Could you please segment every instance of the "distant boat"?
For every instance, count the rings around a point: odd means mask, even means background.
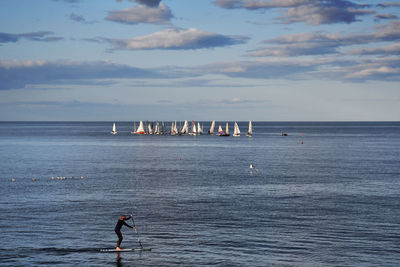
[[[192,120],[191,132],[190,130],[189,135],[197,135],[197,131],[195,122],[193,121]]]
[[[185,121],[181,131],[181,134],[188,134],[189,132],[189,127],[188,122],[186,119]]]
[[[148,123],[147,127],[148,125],[148,134],[151,135],[153,134],[153,130],[152,123]]]
[[[139,126],[135,133],[137,134],[141,134],[142,135],[146,134],[144,127],[143,121],[140,121]]]
[[[112,134],[114,135],[117,134],[116,127],[116,125],[114,121],[111,133]]]
[[[197,128],[197,134],[199,135],[203,134],[203,128],[201,127],[199,122],[198,121]]]
[[[131,134],[135,134],[137,130],[135,121],[134,123],[134,127],[132,131],[131,130]]]
[[[155,135],[159,135],[161,131],[160,130],[160,126],[158,121],[156,121],[156,123],[154,133]]]
[[[224,133],[220,134],[220,136],[230,136],[229,131],[228,121],[227,123],[226,121],[226,128]]]
[[[248,130],[246,136],[251,137],[252,137],[253,132],[252,121],[249,121],[249,125]]]
[[[221,125],[219,125],[217,135],[220,135],[224,133],[222,129]]]
[[[233,136],[236,137],[240,136],[240,130],[238,125],[237,122],[235,122],[234,127],[234,131]]]
[[[171,129],[170,134],[173,135],[177,135],[178,133],[177,126],[177,122],[175,121],[176,122],[172,122],[171,125]]]
[[[289,135],[285,132],[282,132],[281,135],[283,136],[287,136]]]
[[[215,122],[215,120],[213,120],[211,124],[210,131],[209,129],[208,134],[214,134]]]

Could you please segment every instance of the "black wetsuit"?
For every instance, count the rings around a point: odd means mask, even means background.
[[[128,220],[132,217],[130,216],[129,216],[124,219],[119,219],[115,227],[115,231],[119,239],[117,243],[117,247],[120,247],[121,241],[122,243],[123,237],[121,231],[121,227],[124,225],[130,228],[134,228],[133,227],[129,225],[124,221],[127,220]]]

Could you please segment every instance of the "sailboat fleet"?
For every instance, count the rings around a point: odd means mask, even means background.
[[[195,121],[192,121],[190,127],[188,120],[185,120],[181,128],[181,122],[177,123],[177,121],[172,121],[169,129],[164,122],[160,122],[156,121],[155,123],[151,122],[146,122],[140,121],[138,127],[136,127],[136,122],[134,122],[133,127],[131,134],[142,135],[202,135],[204,131],[204,125],[201,125],[200,122],[195,123]],[[218,130],[215,134],[215,120],[212,120],[210,128],[207,132],[208,135],[226,136],[230,136],[229,129],[229,125],[226,121],[225,132],[220,124],[218,127]],[[235,121],[234,126],[233,136],[238,138],[241,134],[238,124]],[[252,137],[253,132],[252,121],[249,121],[248,131],[245,136]],[[112,128],[111,134],[117,134],[116,125],[114,121]]]

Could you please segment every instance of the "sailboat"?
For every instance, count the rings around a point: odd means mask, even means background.
[[[199,135],[203,134],[203,128],[201,127],[199,122],[198,121],[197,128],[197,134]]]
[[[183,127],[181,131],[181,134],[188,134],[189,132],[189,127],[188,122],[189,121],[185,120]]]
[[[222,129],[221,125],[219,125],[217,135],[220,135],[224,133]]]
[[[240,136],[240,130],[238,125],[237,122],[235,122],[234,127],[234,131],[233,136],[236,137]]]
[[[214,134],[215,122],[215,120],[213,120],[211,124],[210,131],[209,129],[208,134]]]
[[[152,123],[148,123],[148,134],[151,135],[153,134],[153,130]]]
[[[139,126],[135,133],[138,134],[146,134],[144,127],[143,121],[140,121]]]
[[[134,127],[132,131],[131,130],[131,134],[135,134],[137,130],[136,126],[136,122],[134,122]]]
[[[226,126],[225,133],[220,134],[220,136],[230,136],[229,131],[228,121],[227,123],[226,121]]]
[[[114,135],[117,134],[116,127],[116,125],[114,121],[111,133],[112,134]]]
[[[189,135],[197,135],[197,131],[195,122],[193,121],[192,120],[191,132],[190,130]]]
[[[176,121],[171,123],[171,127],[170,134],[172,135],[176,135],[177,133],[177,131],[175,131],[176,127]]]
[[[156,123],[154,133],[155,135],[159,135],[160,133],[160,126],[158,121],[156,121]]]
[[[246,136],[251,137],[252,137],[253,130],[252,123],[253,122],[249,121],[249,126],[248,131],[246,135]]]

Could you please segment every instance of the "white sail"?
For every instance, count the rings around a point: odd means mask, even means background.
[[[148,123],[148,133],[149,135],[153,134],[152,124],[150,123]]]
[[[213,120],[211,124],[211,125],[210,129],[208,133],[211,134],[215,133],[214,132],[215,124],[215,120]]]
[[[113,135],[117,134],[116,127],[116,125],[114,121],[112,129],[111,134],[115,134]]]
[[[171,135],[175,135],[178,134],[177,126],[177,122],[175,121],[176,122],[172,122],[171,125]]]
[[[160,128],[159,123],[157,120],[155,127],[154,133],[155,135],[159,135],[160,133]]]
[[[136,130],[136,134],[146,134],[144,127],[143,121],[140,121],[138,129]]]
[[[136,126],[136,122],[134,122],[134,126],[132,132],[131,130],[131,134],[135,134],[137,130]]]
[[[229,135],[229,129],[228,122],[226,122],[226,127],[225,134]]]
[[[179,132],[177,127],[177,123],[175,120],[174,126],[174,130],[175,134],[178,134]]]
[[[189,134],[192,135],[196,135],[197,133],[196,125],[194,121],[192,121],[192,123],[191,130]]]
[[[171,123],[171,128],[170,133],[171,135],[175,135],[176,133],[174,131],[174,122]]]
[[[197,134],[201,135],[203,132],[202,126],[201,128],[199,121],[198,123],[197,126]]]
[[[247,136],[252,136],[253,131],[252,122],[253,121],[249,121],[249,126],[248,131],[246,135]]]
[[[234,127],[234,131],[233,136],[240,136],[240,130],[238,125],[237,122],[235,122]]]
[[[184,134],[188,134],[189,132],[189,127],[188,122],[189,121],[185,120],[181,133]]]

